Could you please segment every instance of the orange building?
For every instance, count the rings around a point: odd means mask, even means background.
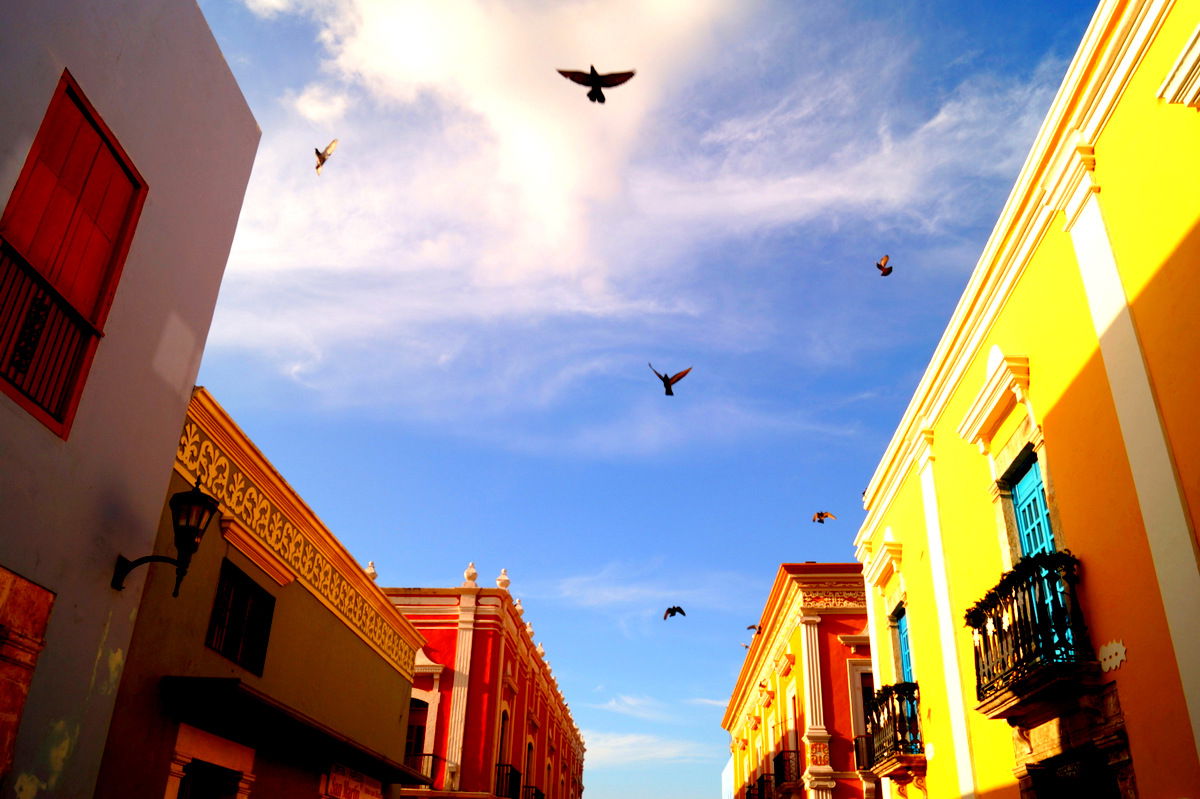
[[[540,644],[533,643],[533,625],[523,619],[524,607],[508,593],[509,577],[502,569],[495,588],[478,587],[473,563],[464,574],[464,581],[458,588],[384,588],[385,594],[428,642],[417,654],[408,736],[408,762],[432,780],[432,789],[406,789],[401,795],[494,797],[509,799],[581,799],[584,744]]]
[[[859,564],[781,563],[722,721],[722,727],[730,733],[733,770],[733,795],[739,799],[786,799],[804,797],[815,799],[844,799],[874,796],[874,777],[856,768],[868,743],[866,714],[873,688],[864,588]]]

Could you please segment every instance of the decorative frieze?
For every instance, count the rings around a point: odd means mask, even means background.
[[[334,564],[315,540],[323,535],[288,517],[262,486],[256,485],[199,424],[189,419],[181,433],[175,467],[191,482],[199,481],[201,488],[220,502],[222,514],[230,516],[274,557],[291,569],[301,583],[344,621],[355,632],[410,680],[413,676],[415,649],[400,632]]]

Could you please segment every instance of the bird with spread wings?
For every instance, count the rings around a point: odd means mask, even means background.
[[[891,274],[894,267],[888,266],[889,256],[885,254],[876,264],[877,269],[880,271],[880,276],[885,277]]]
[[[681,606],[672,606],[667,608],[662,618],[665,620],[676,615],[687,616]]]
[[[647,362],[650,368],[663,383],[665,390],[665,395],[670,396],[675,395],[671,387],[684,377],[691,371],[692,367],[686,369],[671,376],[665,374],[659,373],[653,368],[652,363]]]
[[[562,76],[574,82],[589,87],[588,98],[593,103],[605,103],[605,97],[601,88],[610,88],[621,85],[631,79],[635,74],[634,70],[623,72],[599,74],[593,65],[588,72],[561,69],[557,70]]]
[[[323,151],[314,148],[317,161],[316,166],[316,172],[319,176],[325,163],[333,153],[337,147],[338,143],[338,139],[334,138]]]
[[[817,523],[824,524],[825,519],[836,519],[837,517],[833,514],[827,511],[819,511],[812,516],[812,521]]]

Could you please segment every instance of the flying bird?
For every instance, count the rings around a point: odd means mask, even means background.
[[[592,65],[589,72],[566,70],[556,70],[564,77],[572,81],[589,87],[588,98],[593,103],[605,103],[605,97],[601,88],[611,88],[623,84],[635,75],[635,71],[599,74]]]
[[[756,634],[761,634],[762,630],[762,626],[757,624],[751,624],[746,627],[747,630],[755,630]]]
[[[681,615],[686,616],[686,614],[680,606],[671,606],[666,609],[663,618],[665,621],[668,617],[672,617],[676,615]]]
[[[748,650],[750,648],[750,644],[743,643],[742,646],[746,649]]]
[[[885,277],[891,274],[893,270],[893,268],[887,265],[889,260],[889,256],[885,254],[876,264],[876,267],[880,270],[881,276]]]
[[[653,368],[652,364],[648,362],[648,364],[657,377],[662,381],[665,389],[665,395],[670,396],[674,396],[672,386],[684,377],[691,371],[692,367],[686,369],[671,376],[659,373]]]
[[[323,151],[314,148],[317,161],[316,168],[316,173],[320,175],[324,164],[334,152],[338,144],[338,139],[334,138]]]
[[[825,511],[819,511],[812,516],[812,521],[817,523],[824,524],[825,519],[836,519],[837,517],[832,513]]]

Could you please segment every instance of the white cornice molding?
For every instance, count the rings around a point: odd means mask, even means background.
[[[1059,210],[1069,213],[1068,226],[1097,189],[1089,178],[1095,165],[1093,145],[1173,5],[1175,0],[1103,0],[1094,14],[980,258],[908,406],[868,486],[865,504],[868,512],[853,542],[857,547],[872,535],[917,454],[910,438],[938,420],[969,363],[1005,303],[1016,281]]]
[[[1027,356],[1004,356],[998,359],[957,429],[958,434],[966,441],[977,446],[982,454],[987,453],[996,430],[1018,404],[1023,402],[1029,387],[1029,364]]]
[[[1182,104],[1195,108],[1200,108],[1200,26],[1198,24],[1168,73],[1156,96],[1172,104]]]
[[[900,542],[892,541],[884,541],[864,570],[864,578],[868,584],[882,590],[891,576],[899,571],[902,557],[902,546]]]

